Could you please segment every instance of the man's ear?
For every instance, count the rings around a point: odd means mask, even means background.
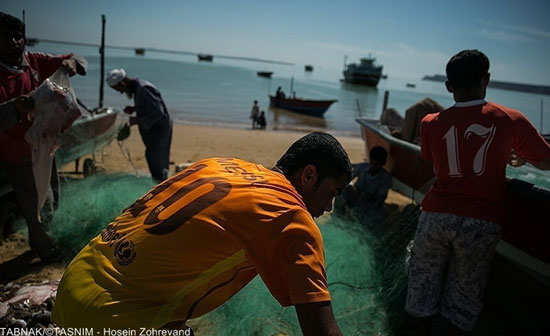
[[[449,82],[451,81],[446,81],[445,84],[446,87],[448,92],[450,93],[454,93],[454,89],[451,83]]]
[[[487,73],[484,77],[483,75],[482,82],[482,87],[487,87],[489,83],[490,79],[490,73]]]
[[[303,186],[312,186],[316,184],[317,183],[318,173],[315,166],[311,164],[310,164],[306,166],[305,166],[302,171],[300,175],[300,179]]]

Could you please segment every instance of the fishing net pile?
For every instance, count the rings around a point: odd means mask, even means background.
[[[383,223],[372,223],[367,216],[360,211],[353,210],[344,217],[333,214],[319,224],[324,237],[327,274],[334,312],[339,326],[345,335],[391,335],[400,333],[400,328],[405,324],[404,304],[406,289],[406,272],[405,265],[406,247],[414,233],[419,213],[418,206],[409,205],[401,213],[391,217]],[[153,186],[151,179],[119,174],[115,175],[100,175],[64,183],[60,208],[55,214],[52,226],[54,235],[69,260],[125,208]],[[301,334],[294,307],[281,308],[258,276],[240,292],[218,309],[190,323],[200,335],[296,335]]]

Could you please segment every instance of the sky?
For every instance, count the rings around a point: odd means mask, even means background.
[[[106,44],[111,45],[166,49],[277,60],[332,69],[342,69],[346,54],[348,63],[358,62],[359,58],[372,54],[384,68],[384,73],[401,78],[421,78],[427,74],[444,74],[446,64],[451,56],[464,49],[480,49],[491,59],[491,79],[535,84],[550,85],[550,0],[463,0],[459,1],[437,0],[412,0],[408,1],[378,0],[347,1],[337,0],[300,1],[188,0],[132,0],[70,0],[0,0],[0,10],[19,17],[24,9],[26,13],[27,37],[91,43],[100,43],[101,13],[106,15]]]

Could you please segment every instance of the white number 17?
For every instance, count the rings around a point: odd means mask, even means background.
[[[485,140],[475,155],[473,163],[473,172],[479,176],[484,173],[487,153],[494,136],[496,128],[493,124],[489,127],[484,127],[478,124],[473,124],[468,127],[464,133],[464,137],[467,141],[471,135],[474,134]],[[462,173],[460,165],[459,154],[457,129],[453,124],[443,137],[446,143],[446,147],[449,167],[449,177],[461,177]]]

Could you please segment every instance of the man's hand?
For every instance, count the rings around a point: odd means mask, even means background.
[[[22,120],[26,118],[26,119],[30,120],[34,119],[35,114],[34,113],[35,100],[31,97],[26,95],[21,95],[15,99],[15,107],[18,111],[20,113],[21,119]]]
[[[524,159],[517,154],[513,149],[512,152],[511,152],[508,164],[512,166],[513,167],[519,167],[525,164],[526,163],[525,159]]]
[[[76,74],[77,72],[77,64],[76,60],[72,59],[66,59],[62,61],[61,66],[65,67],[67,69],[69,76],[72,76]]]
[[[123,111],[128,114],[132,114],[135,110],[136,109],[132,106],[126,106]]]

